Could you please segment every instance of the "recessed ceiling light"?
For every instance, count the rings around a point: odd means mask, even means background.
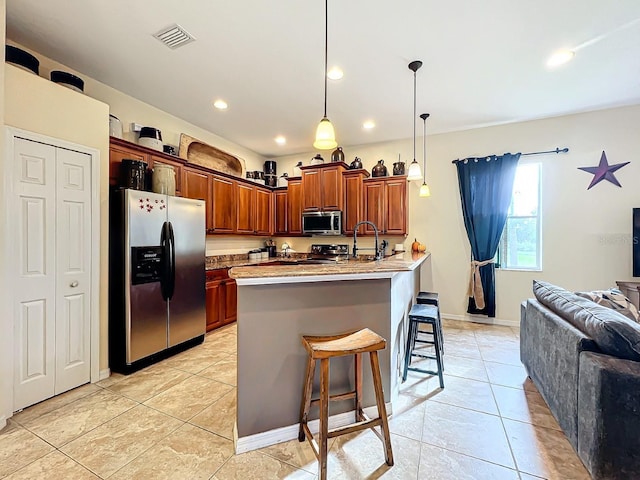
[[[217,99],[214,103],[214,107],[220,110],[225,110],[229,107],[228,106],[227,102],[221,99]]]
[[[551,68],[557,67],[570,61],[575,55],[575,51],[568,49],[562,49],[555,52],[551,55],[547,61],[547,66]]]
[[[280,135],[274,138],[275,142],[279,145],[285,145],[286,143],[286,139],[284,136]]]
[[[341,68],[337,67],[338,66],[334,66],[327,72],[327,77],[332,80],[338,80],[342,79],[344,74]]]
[[[375,127],[375,123],[373,121],[369,120],[370,121],[365,121],[363,124],[363,129],[369,130],[374,128]]]

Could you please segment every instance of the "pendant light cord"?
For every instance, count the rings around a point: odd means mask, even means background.
[[[325,0],[325,52],[324,75],[324,118],[326,118],[327,106],[327,81],[328,59],[328,0]]]
[[[423,129],[423,179],[425,180],[422,182],[426,184],[426,122],[427,118],[431,115],[428,113],[424,113],[419,116],[423,119],[424,126]]]
[[[413,119],[413,159],[415,162],[416,156],[416,124],[415,126],[416,120],[416,88],[417,90],[416,83],[416,71],[414,71],[414,86]]]

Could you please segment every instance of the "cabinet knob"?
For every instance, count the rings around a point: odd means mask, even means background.
[[[78,281],[73,281],[70,283],[70,287],[73,288],[77,287],[79,285]]]

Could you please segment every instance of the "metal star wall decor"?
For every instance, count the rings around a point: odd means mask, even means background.
[[[613,173],[630,163],[628,162],[612,165],[609,166],[605,152],[603,150],[600,160],[598,167],[578,167],[578,169],[585,171],[594,175],[593,179],[587,188],[587,190],[596,185],[603,180],[606,180],[621,188],[621,185],[615,177]]]

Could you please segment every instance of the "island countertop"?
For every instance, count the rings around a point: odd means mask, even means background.
[[[398,272],[411,271],[417,268],[429,257],[431,253],[414,253],[407,252],[395,255],[376,261],[342,261],[330,264],[297,264],[293,261],[291,265],[282,264],[270,265],[237,266],[230,269],[229,277],[236,279],[237,285],[252,285],[282,283],[292,283],[379,278],[389,278]]]

